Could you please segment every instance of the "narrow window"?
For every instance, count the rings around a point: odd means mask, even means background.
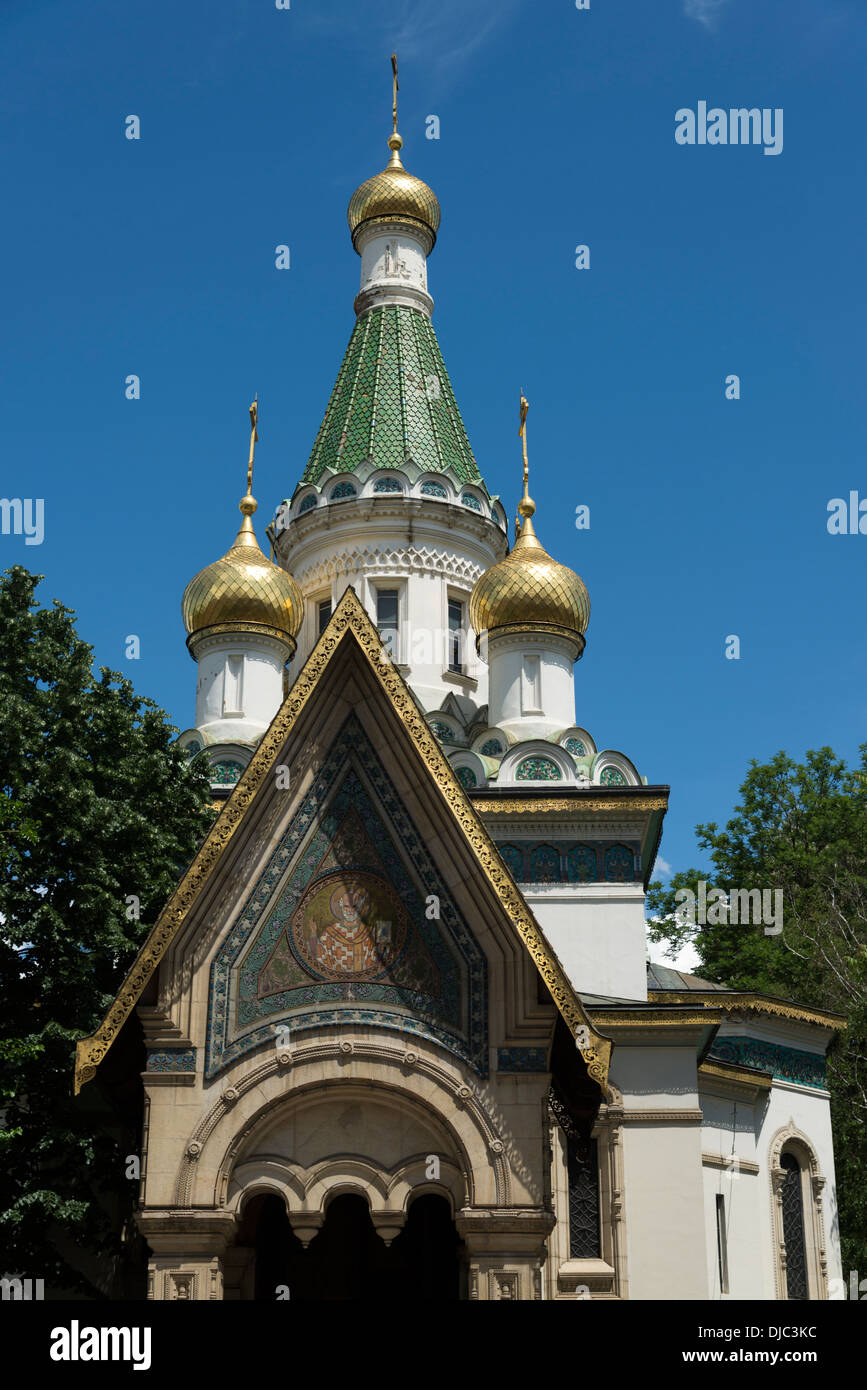
[[[721,1293],[729,1294],[729,1286],[725,1213],[725,1199],[723,1194],[717,1194],[715,1199],[716,1205],[716,1223],[719,1279]]]
[[[230,655],[225,670],[223,704],[223,716],[243,714],[242,692],[243,655]]]
[[[568,1203],[569,1215],[569,1259],[599,1258],[601,1254],[598,1169],[597,1140],[591,1140],[583,1144],[571,1138],[567,1141]]]
[[[319,601],[317,610],[318,616],[318,635],[321,636],[330,620],[332,612],[332,608],[331,599]]]
[[[463,603],[458,600],[449,598],[448,603],[448,668],[450,672],[463,673],[463,638],[464,634],[463,611]]]
[[[781,1155],[780,1164],[786,1175],[782,1189],[782,1204],[783,1232],[786,1256],[786,1274],[787,1300],[808,1301],[807,1267],[804,1228],[803,1196],[801,1167],[795,1155],[789,1152]]]
[[[378,589],[377,594],[377,626],[380,637],[393,660],[397,660],[398,618],[398,603],[399,597],[397,589]]]

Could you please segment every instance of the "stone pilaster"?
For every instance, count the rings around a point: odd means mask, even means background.
[[[215,1210],[151,1209],[138,1213],[138,1226],[152,1253],[149,1261],[148,1298],[154,1300],[218,1301],[223,1299],[223,1259],[227,1248],[234,1238],[236,1227],[235,1218],[229,1213]]]
[[[542,1298],[542,1269],[547,1256],[547,1238],[554,1225],[554,1213],[536,1208],[481,1209],[465,1208],[456,1215],[456,1227],[464,1243],[468,1277],[468,1299],[482,1301],[534,1301]]]

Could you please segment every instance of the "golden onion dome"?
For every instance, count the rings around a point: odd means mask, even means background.
[[[393,154],[385,169],[367,180],[357,188],[349,202],[347,217],[354,245],[358,250],[356,236],[360,227],[372,221],[390,221],[399,220],[420,224],[429,234],[432,249],[441,220],[440,205],[431,188],[421,180],[407,172],[401,162],[399,152],[404,142],[396,129],[387,142]]]
[[[239,504],[243,519],[233,546],[222,558],[202,569],[187,585],[182,602],[183,621],[191,639],[209,629],[217,628],[246,630],[247,625],[270,629],[273,635],[288,637],[293,645],[303,618],[303,599],[299,586],[289,573],[269,561],[259,547],[251,518],[258,506],[249,491]]]
[[[472,592],[469,608],[470,623],[477,634],[516,625],[544,630],[558,629],[576,638],[582,651],[590,614],[589,594],[582,580],[574,571],[550,557],[536,536],[531,519],[536,507],[526,491],[518,509],[523,519],[519,536],[508,556],[480,576]]]

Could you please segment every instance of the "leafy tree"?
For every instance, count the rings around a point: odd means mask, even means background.
[[[0,576],[0,991],[4,1006],[0,1018],[0,1248],[4,1272],[45,1279],[46,1290],[99,1297],[124,1258],[123,1227],[137,1189],[124,1175],[130,1139],[118,1125],[106,1130],[98,1121],[92,1097],[72,1099],[74,1043],[94,1030],[103,1017],[130,963],[212,819],[206,776],[179,751],[166,715],[151,701],[136,695],[129,680],[103,667],[94,677],[91,648],[77,636],[73,613],[60,603],[40,608],[34,595],[40,578],[17,565]]]
[[[867,743],[860,748],[860,766],[851,769],[828,748],[808,752],[802,764],[780,752],[767,765],[751,761],[733,817],[722,831],[714,822],[696,827],[697,842],[714,866],[710,871],[690,870],[676,874],[667,885],[654,881],[648,893],[651,938],[679,947],[691,941],[700,958],[699,973],[717,983],[772,994],[845,1015],[848,1024],[830,1047],[828,1063],[844,1268],[867,1271],[867,959]],[[695,891],[700,880],[729,894],[733,889],[765,889],[782,892],[782,933],[767,936],[762,925],[690,925],[677,890]]]

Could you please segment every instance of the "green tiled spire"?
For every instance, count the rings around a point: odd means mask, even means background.
[[[449,474],[458,484],[482,482],[452,390],[432,324],[424,312],[403,306],[386,305],[362,314],[355,326],[301,483],[317,485],[326,467],[335,472],[353,471],[369,457],[377,467],[401,467],[409,455],[422,470]]]

